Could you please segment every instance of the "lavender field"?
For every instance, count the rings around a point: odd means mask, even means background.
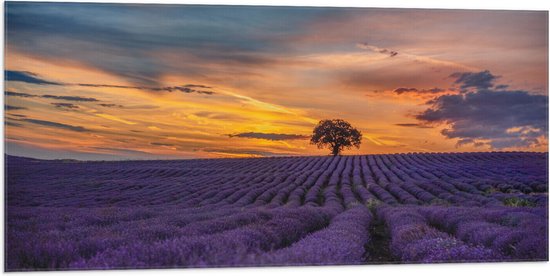
[[[7,271],[83,269],[295,265],[516,261],[548,261],[548,190],[547,153],[502,152],[497,153],[401,154],[324,157],[288,157],[167,161],[83,162],[71,161],[44,161],[8,156],[6,171],[7,201],[6,244],[6,267]]]

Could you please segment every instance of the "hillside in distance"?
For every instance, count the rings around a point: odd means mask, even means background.
[[[288,157],[162,161],[87,162],[66,161],[45,161],[8,156],[6,161],[7,211],[7,271],[27,270],[226,266],[397,263],[502,261],[548,261],[548,153],[501,152],[497,153],[432,153],[321,157]]]

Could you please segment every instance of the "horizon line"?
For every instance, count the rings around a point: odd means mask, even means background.
[[[171,158],[157,159],[131,159],[109,160],[75,159],[77,158],[63,158],[45,159],[26,156],[12,155],[13,154],[4,153],[4,160],[7,164],[8,158],[16,158],[29,159],[39,161],[46,161],[53,162],[57,161],[64,162],[70,161],[71,162],[121,162],[144,161],[181,161],[204,160],[242,159],[251,159],[274,158],[285,158],[314,157],[336,157],[359,156],[374,156],[387,155],[432,154],[482,154],[509,153],[507,154],[516,153],[541,154],[549,155],[549,151],[500,151],[481,151],[459,152],[413,152],[391,153],[382,153],[360,154],[340,154],[336,156],[330,155],[287,155],[265,156],[235,157],[223,157],[201,158],[177,158],[169,159]]]

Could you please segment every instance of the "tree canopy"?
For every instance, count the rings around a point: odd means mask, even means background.
[[[320,149],[327,147],[331,150],[331,154],[335,156],[341,153],[344,148],[351,149],[349,148],[355,147],[359,148],[361,143],[362,135],[360,131],[353,127],[346,121],[339,119],[328,120],[321,120],[315,128],[314,128],[310,143],[316,145]]]

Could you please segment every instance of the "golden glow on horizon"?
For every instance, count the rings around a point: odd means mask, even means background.
[[[288,108],[222,89],[215,89],[217,94],[210,96],[170,93],[158,95],[140,90],[102,87],[47,87],[42,94],[75,95],[98,98],[103,103],[119,105],[123,108],[105,108],[94,102],[77,102],[78,110],[61,110],[47,104],[55,101],[38,98],[6,98],[8,104],[30,106],[24,113],[30,118],[50,121],[84,128],[94,131],[80,133],[65,129],[58,129],[30,123],[26,128],[7,126],[7,141],[14,143],[57,151],[67,150],[75,152],[125,154],[116,149],[177,158],[193,157],[236,157],[257,156],[256,152],[270,152],[274,154],[323,155],[327,150],[319,150],[307,140],[274,141],[250,138],[230,138],[229,134],[250,132],[267,133],[284,133],[308,135],[317,121],[323,118],[324,109],[311,111]],[[343,117],[362,130],[364,138],[362,148],[344,151],[349,154],[370,153],[386,153],[432,151],[470,151],[489,150],[470,146],[456,148],[455,141],[445,138],[439,133],[444,126],[436,128],[409,128],[394,125],[411,120],[406,118],[413,110],[421,110],[425,98],[414,95],[397,96],[389,91],[377,95],[345,94],[336,97],[334,104],[340,110],[328,110],[326,117]],[[47,62],[10,53],[7,67],[22,70],[30,70],[37,65],[50,68]],[[79,78],[73,77],[72,82],[106,83],[100,78],[104,76],[118,85],[124,82],[93,70],[89,78],[81,76],[87,73],[85,68],[73,69],[80,74]],[[43,76],[53,80],[67,80],[68,73],[53,63],[50,70]],[[6,90],[38,94],[33,85],[7,82]],[[329,98],[309,98],[313,108],[317,102],[324,106]],[[364,107],[358,110],[372,110],[368,114],[357,112],[355,107],[360,101]],[[350,103],[349,115],[345,115],[346,107],[339,104],[339,100]],[[546,147],[535,149],[545,151]],[[239,148],[243,153],[234,150]]]

